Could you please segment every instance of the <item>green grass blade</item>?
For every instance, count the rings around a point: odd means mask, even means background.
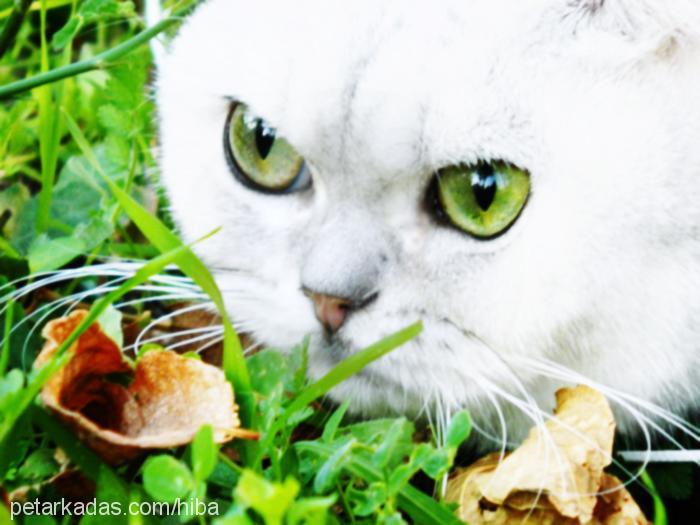
[[[24,20],[31,3],[31,0],[18,0],[13,8],[12,8],[7,20],[0,34],[0,58],[4,55],[7,50],[10,49],[21,26]]]
[[[463,525],[465,524],[446,508],[440,505],[432,498],[423,492],[411,485],[407,485],[398,493],[398,506],[405,512],[413,517],[415,523],[432,523],[446,525]]]
[[[641,474],[641,480],[647,488],[653,499],[654,507],[654,519],[653,521],[654,525],[668,525],[668,521],[666,509],[662,499],[658,493],[651,477],[646,471]]]
[[[36,223],[36,232],[41,233],[48,229],[50,218],[50,211],[56,168],[58,159],[60,114],[56,110],[56,106],[61,104],[60,91],[57,90],[57,95],[55,100],[52,86],[43,86],[38,93],[39,119],[39,150],[41,162],[41,172],[42,186],[39,196]],[[48,44],[46,38],[46,0],[42,0],[40,16],[41,44],[40,50],[41,56],[41,71],[47,73],[49,69]]]
[[[237,400],[240,406],[241,418],[244,426],[253,427],[252,421],[254,410],[254,401],[248,372],[240,341],[228,317],[223,297],[210,272],[191,250],[187,249],[186,255],[178,264],[182,271],[194,280],[211,299],[220,314],[224,328],[224,346],[223,367],[227,377],[234,387]],[[109,178],[104,172],[78,125],[68,114],[63,112],[68,129],[88,161],[103,179],[122,208],[151,243],[160,251],[164,252],[183,245],[179,238],[173,233],[156,217],[151,214]]]
[[[288,407],[285,413],[285,420],[315,400],[321,397],[337,385],[358,372],[370,363],[382,357],[420,334],[423,328],[422,322],[417,322],[377,342],[363,350],[352,355],[340,363],[319,380],[305,388]]]
[[[5,318],[3,340],[2,347],[0,350],[0,376],[4,376],[9,362],[10,352],[11,331],[12,329],[15,306],[14,300],[10,299],[5,306]]]

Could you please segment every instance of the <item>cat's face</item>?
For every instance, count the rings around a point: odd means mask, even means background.
[[[549,402],[552,385],[534,370],[534,361],[551,360],[604,384],[665,404],[689,385],[700,302],[697,227],[700,222],[700,108],[697,91],[700,70],[696,42],[668,39],[674,18],[627,18],[592,3],[561,0],[327,1],[257,1],[209,0],[186,23],[158,72],[163,177],[181,232],[191,241],[220,226],[222,231],[195,248],[216,273],[234,322],[260,342],[285,349],[311,335],[310,371],[318,376],[350,354],[419,319],[426,325],[422,336],[379,361],[335,391],[338,397],[353,397],[357,410],[419,412],[424,406],[489,404],[507,392],[523,399],[516,376],[543,405]],[[470,175],[454,191],[470,200],[485,180],[473,181],[479,166],[503,167],[512,166],[523,184],[508,196],[501,184],[490,188],[485,208],[503,196],[506,212],[483,234],[448,213],[445,194],[435,198],[436,173],[455,165]],[[346,298],[354,304],[331,337],[314,314],[313,293]],[[253,172],[274,151],[284,193],[271,193]]]

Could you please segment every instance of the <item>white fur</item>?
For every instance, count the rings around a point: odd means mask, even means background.
[[[500,403],[510,425],[521,411],[514,401],[528,399],[517,385],[519,380],[545,411],[552,405],[554,389],[567,381],[543,377],[522,359],[551,360],[606,386],[681,414],[699,400],[700,288],[700,59],[697,2],[678,0],[525,0],[294,0],[209,0],[186,22],[159,68],[158,93],[163,178],[182,234],[192,240],[222,225],[222,232],[196,248],[217,275],[233,319],[260,341],[287,349],[312,333],[311,372],[318,377],[343,357],[416,320],[423,319],[426,332],[335,390],[336,397],[352,397],[359,412],[418,412],[440,406],[470,408],[477,421],[495,421]],[[422,207],[427,185],[436,169],[449,164],[503,158],[531,171],[533,195],[514,228],[493,241],[479,241],[453,229],[436,225]],[[224,158],[223,130],[231,99],[242,101],[276,127],[311,164],[315,185],[311,192],[281,196],[258,194],[235,181]],[[329,348],[308,299],[301,293],[302,275],[324,290],[344,286],[374,264],[382,269],[373,283],[380,297],[368,307],[352,314]],[[637,424],[632,417],[622,418],[622,428],[635,433]],[[519,435],[528,425],[517,425],[508,431]]]

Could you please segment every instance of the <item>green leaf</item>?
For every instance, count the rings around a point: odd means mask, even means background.
[[[380,442],[394,423],[396,419],[378,419],[362,421],[343,427],[340,431],[343,435],[348,434],[352,435],[360,442],[364,444],[371,444]],[[413,434],[413,425],[409,433]]]
[[[390,461],[397,448],[397,444],[404,434],[404,430],[406,426],[406,419],[397,419],[391,426],[378,447],[372,457],[372,461],[377,467],[382,468],[386,467]]]
[[[134,4],[129,1],[103,0],[85,0],[80,7],[79,13],[84,17],[91,22],[93,21],[126,16],[134,16]]]
[[[86,255],[112,234],[113,228],[109,221],[99,216],[93,216],[73,229],[72,233],[68,236],[56,237],[51,237],[47,234],[40,235],[33,240],[28,251],[28,260],[31,272],[37,272],[48,271],[60,268],[79,256]]]
[[[448,471],[453,461],[453,454],[448,449],[440,449],[432,452],[432,453],[424,462],[422,467],[424,472],[433,479],[437,479]]]
[[[51,45],[55,52],[61,50],[71,43],[74,38],[83,26],[83,17],[77,16],[72,18],[59,30],[53,35]]]
[[[202,512],[206,511],[206,504],[204,503],[206,499],[207,485],[205,481],[199,482],[195,482],[195,488],[189,493],[186,501],[190,503],[179,511],[178,521],[183,524],[192,521],[197,515],[197,511],[196,506],[198,505],[204,504],[205,507],[199,510]]]
[[[290,476],[298,476],[300,469],[299,459],[296,450],[293,448],[287,448],[280,460],[280,464],[281,476],[284,478]]]
[[[7,442],[12,444],[12,446],[0,446],[0,480],[14,477],[13,473],[28,453],[34,440],[33,429],[29,416],[21,415],[15,422],[7,436]]]
[[[95,497],[98,507],[98,513],[85,515],[79,525],[127,525],[129,522],[129,517],[120,513],[110,512],[99,512],[99,509],[113,509],[112,505],[118,504],[121,509],[127,509],[130,499],[128,491],[124,483],[118,478],[114,474],[106,465],[101,465],[99,471],[96,486],[96,492]]]
[[[410,479],[414,476],[418,469],[414,468],[413,465],[403,464],[391,472],[387,484],[387,491],[393,496],[402,489],[405,485],[409,483]]]
[[[348,491],[349,498],[353,504],[353,511],[356,516],[366,517],[372,515],[380,509],[386,501],[388,496],[386,483],[382,482],[373,482],[365,490],[359,490],[353,489]]]
[[[21,370],[15,369],[7,373],[4,377],[0,377],[0,416],[8,411],[9,407],[14,406],[15,400],[21,392],[24,385],[24,375]]]
[[[311,418],[314,414],[314,410],[310,407],[306,407],[299,411],[295,412],[287,419],[287,423],[288,427],[293,428],[297,426],[303,422]]]
[[[81,240],[85,245],[85,250],[91,250],[111,235],[113,228],[108,216],[111,211],[108,207],[110,198],[110,194],[96,182],[94,171],[83,156],[74,156],[69,158],[61,170],[57,184],[53,187],[50,205],[50,220],[49,227],[44,233],[51,239],[71,237]],[[39,203],[39,198],[33,197],[21,208],[12,232],[11,243],[19,253],[26,255],[37,236],[35,229]],[[126,177],[125,168],[109,162],[108,176],[117,180]],[[94,154],[103,160],[107,153],[106,147],[97,146]]]
[[[135,15],[133,3],[128,1],[117,2],[116,0],[85,0],[81,5],[77,14],[68,20],[66,24],[53,35],[51,45],[54,50],[58,51],[63,49],[70,44],[78,33],[85,25],[100,20],[107,20],[122,17],[130,17]]]
[[[413,522],[423,525],[464,525],[461,521],[444,505],[414,487],[407,485],[397,495],[398,507],[412,518]],[[351,474],[369,482],[382,481],[384,477],[383,472],[378,469],[367,460],[354,454],[347,463],[346,468]],[[336,451],[332,446],[317,441],[313,442],[308,441],[304,442],[297,442],[294,446],[302,453],[308,453],[327,458]]]
[[[268,525],[281,524],[284,516],[294,501],[300,489],[299,482],[292,478],[288,478],[282,483],[271,483],[260,476],[249,470],[245,470],[234,492],[234,500],[246,508],[251,508],[263,517]]]
[[[337,430],[349,406],[351,401],[350,399],[346,399],[334,412],[326,423],[321,438],[321,440],[327,443],[332,442],[335,438]]]
[[[399,513],[394,513],[387,516],[383,516],[379,522],[380,525],[406,525],[406,522]]]
[[[432,446],[426,443],[421,443],[414,447],[410,454],[409,461],[392,470],[387,483],[389,494],[394,495],[400,491],[423,466],[426,460],[430,457],[434,450]]]
[[[0,213],[9,213],[9,215],[0,229],[0,235],[11,236],[16,224],[17,218],[21,209],[30,198],[30,193],[25,184],[15,183],[0,192]]]
[[[267,349],[252,356],[247,359],[247,364],[250,375],[252,388],[256,391],[265,396],[270,395],[273,389],[279,385],[287,372],[287,365],[285,357],[280,353],[276,351]]]
[[[100,215],[93,215],[88,221],[77,226],[74,230],[72,236],[82,241],[85,246],[86,251],[91,251],[113,234],[113,227],[110,221],[107,217]],[[110,213],[114,207],[104,209],[106,214]]]
[[[292,505],[287,514],[286,521],[286,525],[327,525],[327,519],[328,511],[337,499],[335,495],[325,497],[305,498],[297,501]]]
[[[52,476],[58,472],[59,466],[54,458],[54,450],[43,448],[34,451],[25,461],[19,469],[19,474],[23,479],[34,482],[43,480]]]
[[[63,266],[72,260],[86,252],[84,242],[78,238],[70,236],[53,239],[49,238],[47,234],[42,234],[33,241],[29,249],[28,256],[29,267],[31,272],[35,273],[57,269]]]
[[[212,426],[208,424],[200,428],[191,444],[191,457],[193,473],[196,481],[199,482],[205,481],[212,473],[216,466],[217,460],[218,448],[214,441],[214,434]]]
[[[334,486],[352,452],[353,448],[356,444],[355,439],[350,439],[334,451],[322,465],[318,471],[314,480],[314,491],[317,493],[324,493]]]
[[[148,459],[145,464],[143,470],[143,482],[146,492],[155,499],[169,503],[172,503],[179,498],[184,498],[194,487],[194,480],[191,473],[186,465],[171,456],[165,455],[159,455]]]
[[[132,124],[130,116],[126,112],[119,109],[113,105],[106,105],[98,108],[98,120],[108,130],[121,136],[127,137],[131,135],[132,131]]]
[[[446,435],[446,446],[449,448],[458,448],[468,437],[472,429],[471,419],[468,412],[464,411],[460,411],[454,415],[449,425]]]
[[[217,462],[213,471],[208,480],[209,486],[213,485],[231,490],[238,482],[240,476],[239,474],[240,468],[236,465],[232,466],[232,461],[225,459]],[[220,452],[219,457],[223,456]]]

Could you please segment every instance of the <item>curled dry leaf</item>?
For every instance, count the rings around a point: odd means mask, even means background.
[[[220,444],[236,437],[254,438],[255,434],[241,429],[232,389],[221,370],[198,360],[184,357],[169,351],[151,351],[142,355],[134,366],[123,355],[116,343],[101,331],[99,324],[94,323],[68,351],[71,357],[67,365],[47,382],[41,393],[42,402],[75,431],[82,440],[108,462],[117,463],[128,460],[149,449],[171,448],[189,443],[202,425],[211,424],[214,429],[214,438]],[[43,332],[46,343],[35,364],[40,367],[51,358],[61,344],[83,320],[88,313],[81,310],[47,324]]]
[[[501,461],[499,454],[490,454],[456,475],[448,484],[447,499],[460,504],[459,517],[471,525],[487,524],[500,525],[520,524],[527,525],[645,525],[649,523],[628,492],[617,478],[604,473],[604,468],[611,463],[615,423],[608,403],[600,393],[586,386],[558,390],[555,417],[546,422],[544,427],[534,427],[521,446]]]

